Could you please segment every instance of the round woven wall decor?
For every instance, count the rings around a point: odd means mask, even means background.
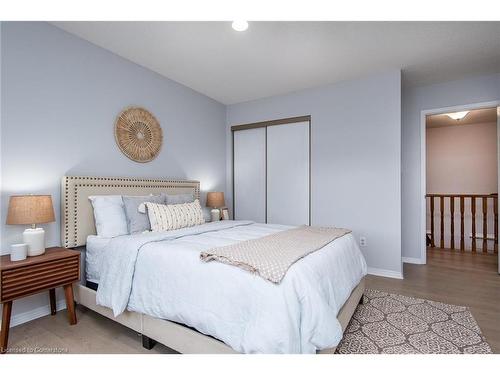
[[[162,130],[158,121],[150,112],[143,108],[137,107],[131,107],[122,111],[118,117],[115,124],[115,138],[118,146],[123,153],[129,158],[134,161],[143,163],[151,161],[158,155],[161,148],[163,139]]]

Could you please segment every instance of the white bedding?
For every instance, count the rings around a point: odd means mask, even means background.
[[[95,283],[99,283],[100,273],[100,267],[101,261],[103,254],[106,250],[106,246],[108,245],[112,238],[108,238],[94,235],[89,235],[86,242],[85,261],[85,277],[87,281],[90,281]]]
[[[337,346],[342,336],[342,331],[336,315],[355,287],[366,273],[366,263],[354,239],[350,234],[336,240],[292,265],[281,283],[276,285],[242,269],[217,262],[204,263],[199,259],[200,251],[241,241],[256,238],[290,228],[286,226],[227,221],[222,221],[165,233],[128,236],[119,237],[110,241],[102,258],[101,274],[96,303],[112,308],[117,315],[126,309],[185,324],[223,341],[237,351],[248,353],[314,353],[318,350]]]

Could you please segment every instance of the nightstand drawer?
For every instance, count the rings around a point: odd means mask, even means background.
[[[0,300],[5,301],[12,300],[22,296],[33,294],[44,290],[71,283],[75,281],[79,280],[79,255],[63,258],[62,259],[28,265],[12,269],[1,270],[1,295]]]

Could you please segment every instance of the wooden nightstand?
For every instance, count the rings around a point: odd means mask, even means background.
[[[0,336],[0,353],[4,353],[7,348],[10,320],[13,300],[49,290],[51,314],[56,315],[55,287],[64,287],[69,322],[72,326],[77,323],[74,303],[72,283],[79,281],[80,277],[80,252],[57,247],[46,249],[45,254],[33,257],[29,257],[25,260],[14,262],[10,261],[10,255],[0,256],[0,301],[3,305],[2,322]]]

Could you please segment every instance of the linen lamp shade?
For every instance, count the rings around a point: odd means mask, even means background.
[[[206,207],[217,208],[223,207],[225,206],[224,193],[222,192],[208,192],[207,195]]]
[[[12,196],[10,197],[6,224],[10,224],[14,225],[19,224],[29,224],[32,228],[27,228],[23,233],[23,242],[28,248],[27,252],[29,256],[36,256],[45,253],[45,232],[43,228],[37,228],[36,224],[52,222],[55,221],[54,209],[53,208],[51,195],[25,195],[23,196]]]
[[[52,199],[50,195],[25,195],[21,196],[11,196],[9,202],[8,212],[6,224],[33,224],[46,223],[55,221],[54,211],[52,203]]]

